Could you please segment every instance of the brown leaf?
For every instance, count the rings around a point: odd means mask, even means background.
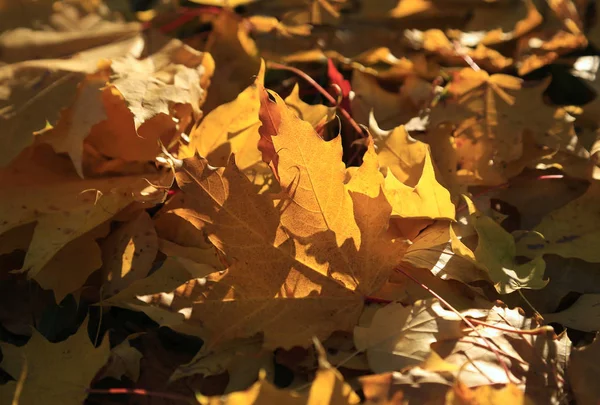
[[[40,396],[45,397],[48,404],[80,404],[87,396],[86,390],[97,372],[108,360],[110,352],[108,339],[105,339],[99,347],[95,348],[89,338],[87,330],[87,320],[79,328],[77,332],[66,340],[58,343],[52,343],[46,340],[39,332],[35,331],[27,344],[21,348],[6,343],[2,343],[3,360],[1,364],[3,369],[16,379],[20,377],[24,379],[21,392],[16,393],[17,381],[12,381],[0,387],[0,397],[3,403],[12,403],[15,397],[19,404],[28,405],[38,403]],[[59,372],[48,372],[48,364],[52,364]]]
[[[572,386],[577,402],[583,405],[589,405],[596,404],[600,394],[600,390],[597,384],[595,384],[597,374],[600,370],[600,339],[597,333],[592,343],[583,347],[573,348],[571,355],[571,360],[567,371],[569,382]]]
[[[158,241],[152,220],[146,212],[142,211],[137,217],[124,224],[103,241],[102,246],[103,275],[105,279],[105,290],[110,296],[121,290],[134,281],[142,279],[148,275],[158,251]]]

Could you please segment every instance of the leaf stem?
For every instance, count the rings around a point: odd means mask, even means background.
[[[168,399],[176,401],[185,402],[189,404],[197,405],[197,402],[193,399],[182,395],[164,392],[160,392],[148,391],[144,389],[115,388],[114,388],[108,389],[87,389],[86,392],[90,394],[117,395],[121,395],[123,394],[145,396],[157,398]]]
[[[546,334],[553,329],[546,326],[528,330],[514,329],[492,324],[482,321],[475,319],[470,318],[470,321],[474,324],[483,326],[502,331],[512,333],[523,335],[542,335]]]
[[[276,62],[268,61],[267,64],[268,68],[282,70],[287,70],[292,72],[296,74],[301,77],[309,83],[325,97],[344,117],[351,125],[355,131],[361,135],[362,137],[366,137],[366,135],[358,124],[350,115],[347,110],[341,107],[334,97],[313,79],[300,69],[290,66],[282,64]]]
[[[530,308],[534,313],[535,315],[539,317],[543,320],[544,319],[543,317],[532,304],[525,296],[522,292],[521,289],[518,289],[517,291],[520,296],[523,300]]]

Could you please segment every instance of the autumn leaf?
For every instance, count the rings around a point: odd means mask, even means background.
[[[313,0],[309,1],[193,0],[198,8],[163,2],[42,0],[0,3],[0,249],[0,343],[5,384],[0,387],[1,403],[19,404],[173,401],[200,403],[416,404],[595,403],[598,341],[597,235],[600,126],[598,103],[600,25],[588,0],[532,0],[462,1],[404,0],[382,2]]]
[[[174,39],[153,55],[141,61],[130,55],[99,64],[97,72],[89,75],[79,83],[76,100],[70,108],[63,110],[55,126],[38,132],[36,139],[40,142],[47,142],[59,153],[69,153],[79,175],[83,178],[83,146],[90,146],[97,152],[109,157],[130,161],[152,161],[160,152],[159,140],[168,146],[181,133],[189,123],[200,115],[200,106],[205,97],[205,87],[209,76],[204,55]]]
[[[560,312],[544,315],[544,319],[549,323],[554,322],[573,329],[591,332],[597,331],[600,327],[600,311],[597,309],[600,302],[600,294],[583,294],[568,308]]]
[[[245,170],[258,165],[261,161],[261,157],[256,147],[259,137],[258,130],[260,123],[258,113],[260,106],[260,93],[264,85],[265,66],[263,61],[258,73],[255,82],[238,95],[236,99],[228,103],[221,105],[211,112],[191,131],[189,145],[180,153],[180,158],[192,157],[196,154],[203,156],[214,166],[224,166],[227,162],[231,153],[236,154],[236,162],[241,169]]]
[[[205,160],[197,157],[186,159],[177,174],[177,181],[184,194],[191,198],[178,215],[195,221],[204,230],[213,244],[228,257],[231,264],[226,273],[210,275],[204,285],[196,284],[194,289],[177,295],[177,308],[191,308],[190,324],[201,322],[206,332],[200,335],[212,344],[234,338],[249,337],[260,332],[264,333],[265,347],[305,345],[313,335],[326,337],[335,330],[350,330],[362,307],[362,296],[379,287],[403,250],[403,245],[386,239],[385,231],[391,210],[380,190],[375,196],[361,193],[359,185],[372,178],[381,184],[373,149],[369,152],[374,163],[361,168],[345,186],[340,140],[325,142],[276,95],[276,103],[261,106],[262,116],[276,115],[279,119],[275,132],[268,132],[274,127],[267,124],[261,135],[265,139],[272,141],[275,149],[286,153],[275,154],[279,163],[272,168],[279,177],[282,190],[286,190],[276,205],[270,196],[258,194],[232,161],[224,168],[212,169]],[[329,162],[325,167],[338,167],[336,174],[324,179],[316,174],[324,169],[323,159]],[[315,150],[315,155],[305,155],[304,148]]]
[[[34,330],[31,338],[25,346],[18,347],[5,343],[1,344],[3,359],[1,365],[3,369],[16,379],[24,378],[22,387],[17,394],[17,385],[22,382],[12,381],[0,387],[0,397],[4,403],[12,403],[14,397],[20,404],[27,405],[37,403],[42,396],[47,404],[68,404],[79,405],[87,396],[86,391],[95,375],[109,358],[110,352],[107,338],[96,349],[88,336],[87,319],[79,328],[77,332],[66,340],[58,343],[52,343],[47,340],[38,332]],[[48,372],[48,364],[52,364],[56,372]]]
[[[539,256],[528,262],[519,264],[516,259],[517,250],[514,238],[493,220],[477,211],[471,201],[467,199],[471,224],[477,233],[478,237],[478,244],[474,253],[462,243],[451,228],[452,249],[457,254],[472,262],[488,272],[489,276],[498,292],[502,294],[506,294],[522,288],[533,289],[542,289],[549,281],[543,279],[545,267],[545,261]]]
[[[393,210],[392,214],[405,218],[419,218],[442,219],[454,220],[455,214],[455,207],[451,200],[449,191],[439,184],[435,176],[435,172],[429,151],[427,151],[425,157],[423,171],[417,184],[413,187],[408,186],[398,180],[393,173],[389,173],[386,177],[385,182],[385,193],[392,206]]]
[[[453,133],[460,167],[459,173],[464,173],[467,184],[499,184],[518,173],[513,173],[509,163],[516,161],[523,155],[523,138],[525,129],[531,131],[535,139],[542,138],[560,118],[555,118],[558,109],[540,104],[541,94],[545,88],[544,84],[531,89],[523,89],[521,80],[511,76],[501,74],[491,75],[481,70],[461,69],[449,85],[448,90],[453,97],[450,103],[439,103],[430,111],[430,125],[436,127],[445,123],[453,123],[454,127]],[[554,136],[562,139],[569,130],[567,123]]]
[[[418,301],[413,307],[406,307],[400,304],[391,304],[377,311],[369,327],[356,327],[354,331],[355,344],[358,350],[366,351],[371,369],[377,373],[402,369],[409,366],[418,364],[424,360],[430,352],[430,344],[438,340],[460,338],[463,334],[460,324],[461,320],[455,314],[442,308],[439,302],[430,301]]]
[[[525,405],[533,405],[536,403],[514,384],[508,384],[500,389],[487,385],[482,386],[472,389],[459,382],[446,394],[446,404],[451,405],[459,405],[473,403],[492,405],[499,405],[507,403],[519,403]]]
[[[577,257],[590,262],[596,262],[600,261],[597,250],[593,248],[600,235],[597,228],[598,215],[596,207],[597,197],[600,187],[595,180],[582,196],[571,201],[562,207],[555,210],[543,218],[541,222],[534,228],[533,232],[515,232],[515,237],[518,241],[521,253],[530,257],[545,254],[555,254],[565,257]]]
[[[10,214],[0,227],[0,234],[20,225],[38,221],[22,270],[28,272],[29,277],[34,278],[61,248],[71,241],[109,219],[138,198],[143,199],[139,194],[149,184],[142,178],[133,176],[131,177],[98,179],[90,180],[71,180],[56,184],[17,185],[5,180],[2,192],[2,211]],[[158,181],[161,176],[154,176]],[[36,190],[32,194],[32,187]]]
[[[306,103],[300,98],[298,85],[295,85],[289,96],[285,98],[285,103],[296,111],[300,119],[309,122],[314,127],[317,132],[327,123],[334,119],[337,110],[333,107],[327,107],[324,105],[318,104],[314,105]]]
[[[259,380],[247,390],[230,394],[225,397],[211,397],[197,396],[199,403],[205,405],[209,405],[221,403],[229,404],[242,403],[264,404],[275,403],[304,404],[318,404],[322,403],[337,404],[357,404],[361,401],[349,385],[344,381],[341,374],[327,361],[324,349],[315,338],[319,357],[319,368],[308,392],[304,393],[278,389],[266,379],[264,371],[259,376]]]
[[[100,378],[109,377],[120,379],[126,377],[133,381],[137,381],[139,379],[140,371],[140,361],[143,356],[141,352],[135,348],[131,346],[129,340],[125,340],[111,350],[107,365],[102,371]]]
[[[28,61],[17,64],[5,65],[0,68],[0,87],[4,95],[2,99],[0,118],[4,129],[4,134],[0,139],[1,152],[0,157],[0,166],[5,167],[20,154],[22,150],[33,143],[34,137],[33,132],[44,129],[47,121],[54,122],[58,120],[61,109],[70,105],[76,99],[76,89],[83,78],[96,69],[96,62],[92,64],[73,59],[67,60]],[[34,77],[38,77],[36,87],[32,89],[28,84]],[[42,75],[45,71],[49,72],[46,76]]]
[[[12,63],[26,60],[59,58],[72,55],[82,51],[120,41],[136,35],[141,29],[141,25],[136,22],[112,21],[106,14],[99,3],[83,8],[72,2],[61,1],[52,9],[47,9],[47,4],[42,5],[38,3],[28,6],[28,17],[34,20],[36,15],[41,20],[45,20],[45,29],[40,29],[40,25],[29,28],[27,24],[19,26],[18,22],[23,22],[21,13],[18,7],[4,6],[2,22],[3,32],[0,38],[0,52],[3,61]]]
[[[351,86],[355,95],[351,101],[351,108],[353,112],[353,117],[360,123],[367,125],[372,110],[378,124],[385,128],[393,128],[401,124],[405,124],[413,117],[418,115],[419,109],[426,100],[420,96],[424,95],[428,97],[431,90],[430,84],[414,75],[409,77],[399,91],[395,93],[386,90],[379,85],[376,78],[370,75],[357,71],[352,78]]]
[[[59,303],[70,293],[75,293],[84,285],[88,277],[95,271],[102,267],[102,252],[97,240],[105,236],[109,233],[110,229],[108,222],[104,222],[77,238],[69,242],[54,255],[50,260],[34,278],[42,288],[53,290],[56,302]]]
[[[573,386],[573,391],[578,402],[584,405],[596,403],[600,392],[598,388],[593,382],[599,369],[598,359],[600,354],[600,340],[597,333],[591,344],[580,347],[574,348],[571,354],[571,361],[570,366],[567,370],[569,381]]]
[[[102,244],[103,259],[103,271],[106,282],[105,286],[107,294],[111,295],[121,290],[134,281],[142,279],[148,275],[158,251],[158,240],[151,217],[143,210],[139,215],[121,226],[118,230],[114,231]]]

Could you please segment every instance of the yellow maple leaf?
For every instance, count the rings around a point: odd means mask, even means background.
[[[434,127],[449,124],[454,126],[452,131],[459,168],[458,175],[463,177],[463,182],[470,185],[477,184],[495,185],[500,184],[523,169],[524,165],[519,160],[525,155],[523,137],[528,130],[537,142],[545,145],[544,137],[548,131],[552,134],[552,138],[572,138],[570,125],[555,107],[547,106],[542,103],[542,94],[548,83],[529,89],[523,89],[521,79],[502,74],[490,75],[483,70],[461,69],[447,89],[453,98],[447,102],[438,104],[431,109],[430,124]],[[555,127],[557,122],[563,122],[563,126]],[[518,168],[513,167],[515,162],[519,162]],[[561,144],[567,143],[561,140]]]
[[[259,194],[232,160],[223,168],[211,168],[204,158],[186,158],[175,176],[186,200],[176,214],[193,222],[205,232],[212,243],[224,254],[230,265],[227,272],[210,274],[204,282],[174,292],[175,299],[147,298],[146,302],[159,304],[153,307],[127,302],[157,319],[168,319],[176,330],[193,330],[204,338],[209,346],[228,340],[263,333],[266,347],[289,347],[308,344],[313,335],[323,339],[336,330],[349,330],[358,319],[365,296],[379,288],[400,259],[405,245],[392,241],[386,233],[391,209],[382,191],[383,177],[379,172],[374,150],[370,148],[365,162],[345,185],[345,167],[341,160],[342,150],[339,137],[327,143],[319,137],[309,123],[301,120],[276,94],[272,102],[265,91],[261,108],[263,157],[271,156],[271,165],[283,191],[276,195]],[[187,320],[173,321],[172,310],[186,315]]]
[[[254,82],[237,96],[235,100],[219,106],[211,112],[194,127],[190,133],[190,144],[181,151],[180,158],[192,157],[197,153],[201,156],[206,157],[209,163],[214,166],[224,166],[227,162],[231,153],[236,153],[236,163],[242,171],[257,165],[261,162],[261,156],[256,147],[259,137],[258,130],[260,123],[258,116],[260,105],[259,95],[264,83],[265,64],[263,60]]]

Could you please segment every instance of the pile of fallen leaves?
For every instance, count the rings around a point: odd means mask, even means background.
[[[600,399],[600,170],[600,25],[593,0],[230,0],[161,1],[142,10],[122,1],[81,0],[0,0],[0,403],[5,404],[340,404],[597,404]]]

